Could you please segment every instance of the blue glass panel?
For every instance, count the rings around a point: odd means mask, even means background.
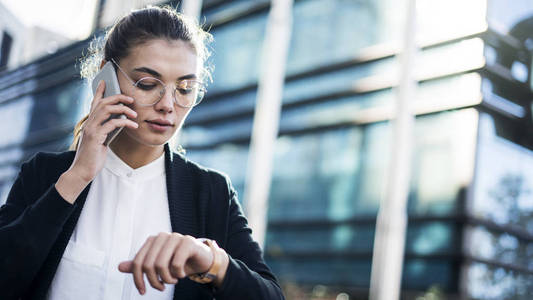
[[[533,203],[531,199],[531,192],[533,188],[533,151],[510,141],[499,135],[508,131],[505,124],[498,122],[491,116],[483,113],[480,117],[477,161],[473,189],[473,201],[469,207],[470,213],[477,217],[489,219],[499,224],[513,224],[533,234]],[[512,135],[516,134],[511,131],[506,133]]]
[[[330,226],[324,225],[289,227],[269,227],[266,240],[266,252],[274,257],[278,253],[301,251],[352,251],[358,253],[372,253],[375,230],[375,223],[371,222],[366,224],[346,224]],[[458,236],[459,230],[455,224],[435,221],[409,224],[407,232],[405,249],[407,254],[425,255],[446,253],[451,254],[460,251],[457,247],[460,236]]]
[[[312,251],[331,251],[333,250],[354,251],[358,253],[371,253],[373,244],[375,229],[375,223],[370,223],[366,225],[352,225],[348,224],[344,225],[328,226],[299,226],[298,228],[284,227],[269,228],[267,232],[266,244],[266,252],[273,256],[279,253],[299,251],[305,252]]]
[[[492,232],[482,227],[469,227],[467,231],[469,237],[467,246],[469,254],[476,258],[498,262],[510,265],[513,265],[532,270],[533,272],[533,243],[529,243],[507,233],[498,233]]]
[[[458,275],[453,260],[446,260],[438,259],[440,260],[418,259],[413,259],[409,260],[406,260],[403,269],[402,288],[408,289],[425,290],[432,286],[437,286],[445,290],[453,290]]]
[[[216,28],[212,30],[214,41],[212,45],[213,50],[211,59],[215,67],[213,74],[213,83],[208,86],[209,91],[230,90],[257,81],[262,41],[260,37],[264,36],[266,21],[266,13],[252,16]]]
[[[267,262],[279,279],[284,283],[331,284],[335,285],[358,286],[364,286],[368,287],[370,280],[370,273],[371,265],[369,260],[363,259],[359,260],[333,257],[325,259],[326,258],[318,259],[290,257],[292,258],[279,258],[275,260],[267,258]]]
[[[393,43],[399,40],[402,26],[402,19],[404,15],[404,1],[383,0],[373,1],[317,0],[296,1],[293,10],[293,29],[287,65],[288,73],[297,72],[315,66],[328,64],[354,57],[361,49],[384,42]]]
[[[30,132],[40,130],[67,126],[68,127],[75,125],[80,118],[83,111],[90,106],[91,99],[88,88],[84,81],[78,80],[74,80],[61,85],[56,86],[34,95],[34,109],[35,113],[31,117]]]
[[[370,259],[352,259],[344,257],[318,258],[301,258],[297,257],[281,258],[267,257],[267,262],[281,281],[285,284],[295,283],[344,285],[354,287],[368,287],[370,283],[371,264]],[[424,290],[431,286],[438,286],[445,290],[452,290],[454,287],[455,276],[458,275],[451,260],[436,260],[410,259],[405,261],[402,283],[402,288],[420,290]]]
[[[489,25],[500,32],[505,34],[512,30],[517,24],[529,18],[533,17],[533,3],[529,0],[516,0],[512,1],[500,0],[487,0],[487,17]]]
[[[439,222],[425,222],[421,223],[410,223],[408,226],[406,240],[406,253],[422,255],[450,253],[458,253],[461,249],[458,248],[459,242],[461,238],[460,232],[458,226],[453,223]]]
[[[187,150],[186,157],[191,160],[205,166],[227,174],[230,178],[233,185],[237,192],[239,199],[245,208],[246,204],[243,200],[244,190],[244,183],[245,179],[248,154],[248,148],[249,147],[229,144],[210,149],[200,149],[202,150],[195,149]]]
[[[388,163],[390,155],[390,131],[388,123],[376,123],[367,126],[335,130],[299,136],[282,136],[277,142],[270,202],[270,218],[275,219],[293,219],[322,218],[341,219],[352,216],[376,214],[380,202],[385,193]],[[457,197],[472,175],[474,148],[476,135],[477,113],[473,110],[463,110],[458,112],[443,113],[417,118],[415,129],[415,141],[409,210],[412,214],[450,214],[455,212]],[[427,134],[439,131],[438,135]]]
[[[355,202],[356,187],[353,183],[357,182],[360,155],[358,153],[361,146],[362,130],[357,128],[353,128],[300,136],[284,136],[277,140],[274,161],[274,171],[270,196],[270,215],[271,219],[300,218],[305,219],[322,217],[341,218],[353,214]]]
[[[87,86],[81,80],[73,80],[61,85],[56,86],[41,92],[23,97],[9,102],[0,106],[0,117],[5,123],[11,125],[0,128],[0,133],[4,138],[0,141],[0,146],[4,146],[22,143],[28,135],[38,132],[45,132],[50,129],[67,128],[74,126],[81,117],[82,112],[87,110],[90,105],[90,99]]]
[[[533,275],[504,269],[503,268],[493,267],[480,263],[471,263],[467,269],[467,279],[465,280],[468,296],[474,299],[497,300],[530,300],[533,293]]]

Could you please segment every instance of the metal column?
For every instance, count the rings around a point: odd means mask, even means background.
[[[413,139],[413,127],[414,119],[411,107],[414,99],[416,84],[413,74],[414,58],[416,51],[415,41],[416,23],[416,0],[407,0],[407,13],[405,26],[403,51],[400,55],[400,65],[399,84],[397,92],[396,117],[392,122],[394,135],[391,150],[391,157],[389,178],[386,197],[381,203],[377,219],[372,266],[370,289],[370,300],[392,300],[399,299],[401,290],[401,284],[407,217],[406,207],[408,198],[411,169],[411,159]]]
[[[244,195],[247,202],[246,211],[249,222],[253,232],[253,237],[262,247],[264,242],[266,229],[269,191],[271,182],[274,145],[278,132],[285,73],[285,68],[292,27],[292,0],[272,0],[262,52],[258,89],[249,154]]]

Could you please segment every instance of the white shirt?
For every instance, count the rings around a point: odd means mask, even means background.
[[[118,272],[118,266],[120,262],[133,259],[148,237],[163,232],[172,232],[171,228],[166,183],[164,154],[149,164],[133,170],[109,149],[104,167],[92,183],[79,219],[63,255],[48,293],[48,300],[97,299],[101,300],[166,299],[173,299],[174,285],[166,283],[164,292],[152,288],[145,276],[146,293],[141,297],[136,288],[131,274]]]

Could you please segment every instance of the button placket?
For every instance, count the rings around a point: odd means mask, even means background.
[[[119,272],[117,268],[119,263],[128,259],[132,242],[133,234],[133,221],[136,202],[134,197],[137,193],[135,184],[123,181],[119,189],[121,193],[118,200],[117,211],[113,228],[113,240],[112,238],[109,260],[107,281],[105,293],[103,299],[121,299],[124,287],[124,280],[125,274]]]

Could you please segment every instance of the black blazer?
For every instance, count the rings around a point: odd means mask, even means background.
[[[229,254],[230,260],[223,286],[215,291],[210,285],[200,284],[187,279],[179,280],[175,287],[174,299],[284,299],[281,290],[274,276],[262,258],[262,252],[257,243],[252,240],[251,231],[237,201],[236,194],[228,178],[224,175],[191,162],[184,157],[170,150],[168,144],[165,144],[165,162],[167,189],[172,230],[181,234],[213,239]],[[0,209],[0,299],[44,299],[84,205],[90,184],[83,191],[73,205],[64,200],[55,189],[55,185],[60,175],[70,167],[75,155],[74,151],[58,153],[39,153],[23,164],[5,203]]]

